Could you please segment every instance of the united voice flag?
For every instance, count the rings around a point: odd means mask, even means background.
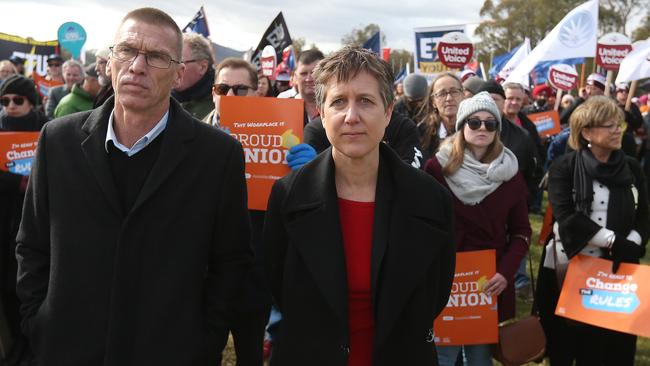
[[[371,50],[374,53],[379,56],[381,51],[381,45],[380,32],[376,32],[373,36],[368,39],[362,46],[362,48]]]
[[[632,81],[650,77],[650,39],[633,44],[633,50],[629,53],[628,53],[621,63],[618,75],[616,79],[616,83],[620,83]]]
[[[256,66],[259,71],[260,67],[260,57],[265,46],[270,45],[276,50],[276,60],[282,60],[283,58],[282,51],[288,46],[292,44],[292,41],[286,24],[282,12],[280,12],[267,29],[256,49],[252,52],[250,62]]]
[[[517,82],[528,75],[539,62],[557,60],[569,58],[590,57],[594,57],[595,55],[598,31],[598,0],[591,0],[577,7],[568,13],[551,31],[511,73],[505,82]]]
[[[183,28],[183,32],[190,32],[199,33],[203,35],[204,37],[209,38],[210,34],[205,13],[203,6],[201,6],[199,10],[190,22]]]

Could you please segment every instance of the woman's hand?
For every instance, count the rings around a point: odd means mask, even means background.
[[[490,296],[494,295],[497,296],[503,292],[507,286],[507,281],[504,276],[497,272],[486,284],[483,289],[483,292]]]

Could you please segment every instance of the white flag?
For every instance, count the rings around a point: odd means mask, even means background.
[[[620,66],[618,75],[616,79],[616,83],[628,82],[645,78],[650,77],[650,39],[633,44],[634,48],[630,53],[628,53],[621,63]]]
[[[503,79],[507,79],[512,72],[523,60],[527,58],[531,50],[530,41],[527,36],[522,44],[515,53],[497,75]],[[529,87],[529,80],[528,75],[526,75],[518,81],[510,80],[520,84],[525,87]]]
[[[536,47],[532,51],[526,59],[517,66],[506,80],[506,82],[518,82],[527,76],[540,61],[547,61],[583,57],[595,57],[598,29],[598,0],[591,0],[577,7],[567,14]]]

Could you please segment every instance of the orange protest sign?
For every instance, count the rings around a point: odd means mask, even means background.
[[[576,255],[570,262],[555,313],[557,315],[600,327],[650,338],[650,284],[647,280],[650,276],[650,266],[622,263],[616,274],[611,273],[612,261],[588,256]]]
[[[489,296],[482,292],[482,289],[490,278],[496,273],[496,258],[495,249],[487,250],[456,253],[456,268],[449,301],[444,309],[434,322],[434,339],[436,344],[441,346],[475,344],[483,344],[496,343],[498,339],[498,324],[497,301],[496,296]]]
[[[553,227],[553,212],[552,207],[549,202],[546,209],[543,222],[541,226],[539,235],[538,244],[543,245],[545,244],[548,238],[552,231]]]
[[[527,115],[527,116],[536,126],[538,132],[540,136],[548,136],[557,134],[561,131],[560,118],[558,112],[554,110],[540,112]]]
[[[282,99],[258,97],[220,97],[220,123],[222,128],[241,143],[244,151],[246,166],[246,178],[248,194],[248,208],[254,210],[266,210],[268,198],[270,194],[273,183],[290,171],[286,161],[286,157],[290,148],[302,142],[303,138],[303,112],[304,108],[302,99]]]
[[[38,92],[42,97],[47,97],[51,88],[57,86],[65,84],[59,81],[49,80],[46,79],[37,72],[33,72],[32,75],[35,84]]]
[[[0,170],[7,171],[17,174],[24,175],[29,175],[31,168],[33,158],[35,157],[39,134],[39,132],[0,132]]]

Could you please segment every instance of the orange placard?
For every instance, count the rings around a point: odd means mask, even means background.
[[[39,134],[39,132],[0,132],[0,170],[8,171],[16,174],[25,175],[29,175],[31,170],[32,162],[33,158],[35,157]]]
[[[527,115],[527,116],[536,126],[538,132],[540,136],[548,136],[557,134],[561,131],[560,118],[558,112],[554,110],[540,112]]]
[[[59,81],[49,80],[46,79],[37,72],[33,72],[32,77],[36,86],[38,93],[43,97],[47,97],[51,88],[57,86],[63,85],[64,83]]]
[[[448,304],[434,322],[434,338],[436,345],[441,346],[496,343],[498,339],[498,327],[497,296],[489,296],[482,292],[482,289],[487,282],[496,272],[496,258],[495,249],[488,250],[465,252],[457,252],[456,257],[456,266],[454,279]]]
[[[616,274],[611,273],[612,262],[604,259],[580,255],[576,255],[570,262],[555,313],[557,315],[600,327],[650,338],[650,282],[650,266],[622,263]]]
[[[268,198],[274,182],[291,171],[286,162],[286,157],[289,149],[303,141],[303,117],[304,105],[302,99],[282,99],[258,97],[231,97],[220,97],[220,123],[222,128],[241,143],[244,151],[246,166],[246,176],[248,195],[248,208],[254,210],[266,210]]]
[[[543,245],[545,244],[548,238],[552,231],[553,227],[553,211],[550,202],[547,206],[543,222],[541,226],[538,240],[538,244]]]

